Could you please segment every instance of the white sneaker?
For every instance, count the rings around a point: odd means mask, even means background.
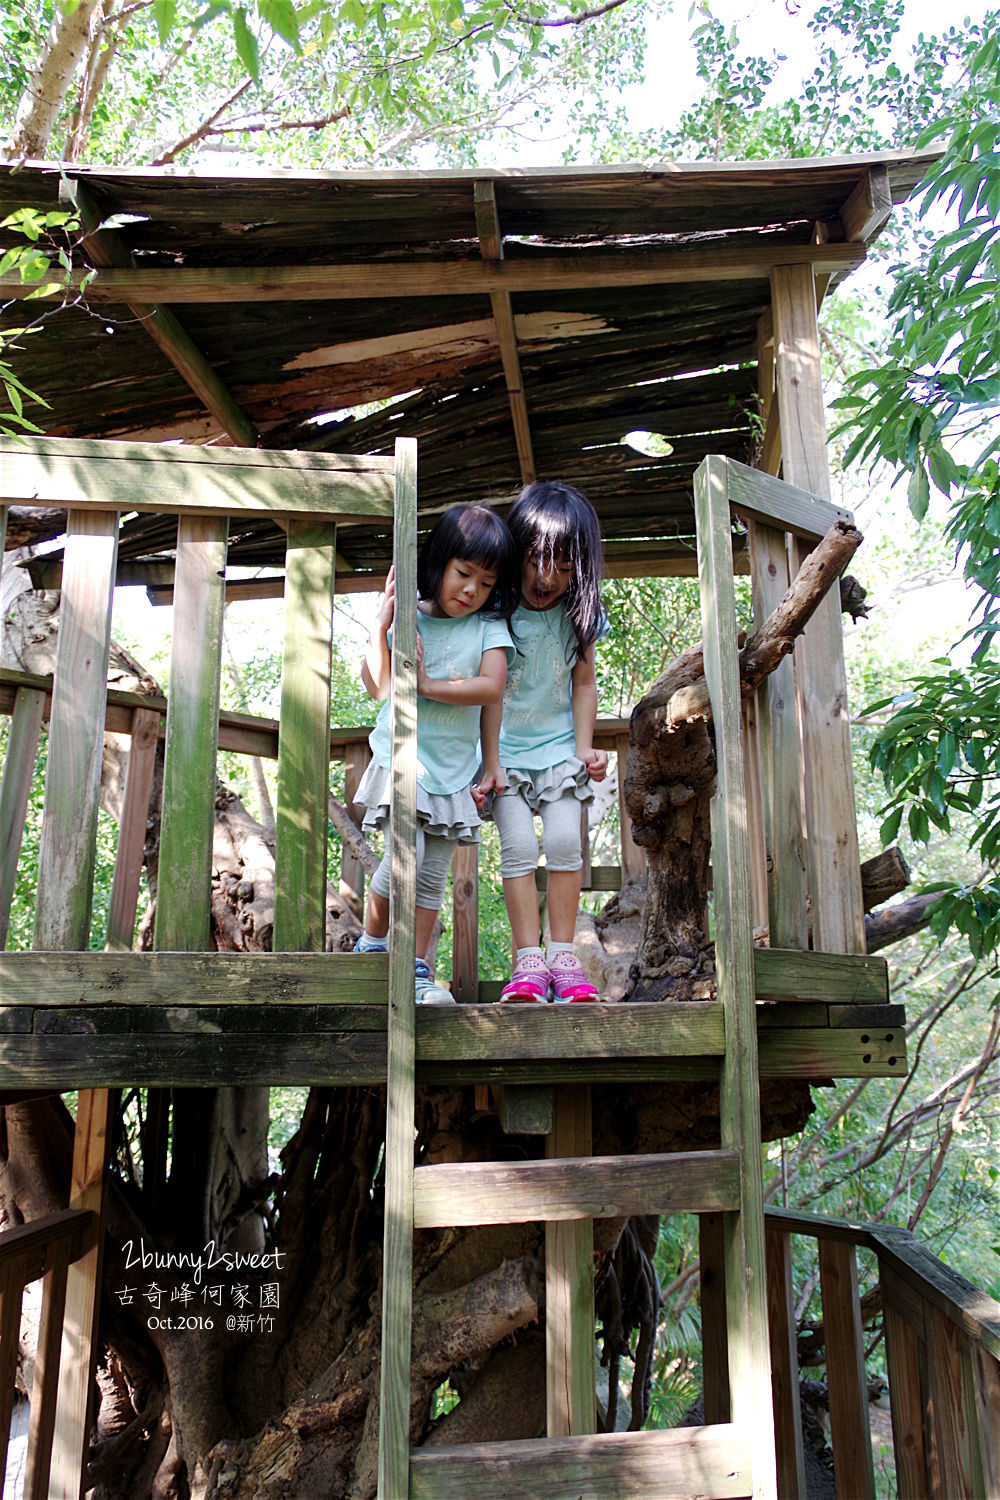
[[[415,963],[415,998],[417,1003],[441,1004],[454,1003],[454,997],[450,991],[436,985],[430,975],[429,967],[425,960],[418,958]]]

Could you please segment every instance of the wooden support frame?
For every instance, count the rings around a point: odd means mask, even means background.
[[[546,1429],[549,1438],[591,1434],[596,1427],[595,1322],[594,1293],[594,1239],[592,1218],[552,1219],[546,1198],[545,1249]],[[560,1166],[566,1158],[592,1159],[591,1093],[589,1084],[561,1085],[555,1091],[554,1128],[546,1143],[547,1164]]]
[[[522,481],[526,484],[536,478],[536,468],[510,291],[494,291],[489,294],[511,412]],[[474,184],[474,202],[478,236],[483,260],[498,264],[503,261],[503,239],[496,202],[494,183],[490,180],[480,180]]]
[[[782,1225],[766,1221],[766,1243],[769,1323],[777,1470],[777,1491],[779,1500],[806,1500],[806,1483],[802,1435],[794,1291],[793,1284],[790,1234]]]
[[[855,1248],[846,1242],[821,1239],[819,1243],[819,1262],[825,1334],[834,1467],[838,1492],[863,1500],[874,1500],[875,1488]]]
[[[16,690],[9,733],[8,746],[0,779],[0,952],[6,945],[17,869],[45,705],[46,692],[34,688],[20,687]]]

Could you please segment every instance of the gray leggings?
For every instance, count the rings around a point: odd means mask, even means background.
[[[458,841],[427,833],[418,821],[416,840],[417,871],[416,892],[416,906],[439,911],[443,900],[447,874]],[[389,896],[390,888],[391,856],[386,853],[372,879],[372,889],[386,900]]]
[[[535,872],[539,854],[539,844],[535,831],[532,811],[521,791],[512,791],[494,799],[493,815],[501,837],[501,878],[513,878]],[[555,871],[577,871],[582,865],[581,822],[581,802],[570,788],[558,799],[541,803],[539,811],[543,826],[543,845],[548,869]]]

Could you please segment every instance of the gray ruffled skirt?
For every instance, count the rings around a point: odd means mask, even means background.
[[[449,794],[433,794],[424,789],[417,783],[417,816],[426,833],[463,844],[479,844],[481,819],[468,787]],[[391,787],[390,771],[373,758],[365,772],[354,798],[355,804],[366,807],[362,827],[365,832],[382,830],[388,823]]]
[[[579,802],[588,803],[593,800],[594,786],[583,761],[573,756],[553,767],[537,771],[524,771],[506,767],[507,789],[504,795],[520,793],[534,813],[538,811],[542,804],[560,799],[567,791],[571,791]]]

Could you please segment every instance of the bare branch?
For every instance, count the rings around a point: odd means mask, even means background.
[[[554,28],[579,25],[602,16],[626,4],[629,0],[607,0],[607,3],[576,15],[567,16],[553,20],[541,20],[521,12],[508,3],[507,8],[514,19],[527,26],[549,28]]]
[[[152,162],[152,166],[161,166],[169,164],[188,147],[204,137],[219,118],[251,85],[252,80],[247,78],[224,102],[193,131]]]

